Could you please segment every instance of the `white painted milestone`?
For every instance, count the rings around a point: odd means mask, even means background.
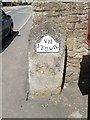
[[[55,53],[59,52],[59,43],[55,42],[55,41],[51,36],[47,35],[48,36],[44,36],[41,40],[40,43],[36,43],[36,51],[39,53]]]

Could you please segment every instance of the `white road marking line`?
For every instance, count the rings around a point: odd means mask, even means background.
[[[22,29],[31,17],[32,16],[29,16],[26,21],[18,30],[19,31]]]
[[[5,12],[6,13],[12,12],[10,11],[12,10]]]

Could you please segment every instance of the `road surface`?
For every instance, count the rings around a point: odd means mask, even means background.
[[[13,38],[6,38],[4,43],[3,44],[3,48],[5,45],[5,48],[2,53],[2,113],[3,117],[10,117],[15,115],[18,111],[17,109],[21,107],[22,102],[20,101],[25,100],[27,90],[28,74],[28,39],[30,31],[31,25],[31,6],[27,6],[29,7],[20,7],[8,10],[5,9],[5,12],[12,16],[14,23],[14,33],[16,34],[11,37]]]
[[[31,6],[24,6],[22,7],[18,6],[16,7],[11,7],[10,9],[10,7],[6,9],[7,8],[2,8],[7,14],[11,15],[14,23],[14,30],[15,30],[19,31],[21,28],[22,30],[22,28],[27,22],[30,18],[32,13],[31,8]]]

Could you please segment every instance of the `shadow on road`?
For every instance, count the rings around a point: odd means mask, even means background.
[[[85,57],[84,55],[82,61],[80,65],[81,65],[80,74],[78,85],[80,90],[83,96],[84,95],[88,95],[88,120],[90,120],[90,55],[86,55]]]
[[[0,53],[1,53],[9,46],[16,36],[18,36],[19,31],[18,33],[18,31],[13,31],[13,33],[11,37],[6,37],[6,38],[2,40],[2,49],[0,49]]]

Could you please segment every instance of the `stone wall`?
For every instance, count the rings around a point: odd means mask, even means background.
[[[62,28],[65,32],[67,36],[67,42],[66,40],[67,50],[67,61],[66,78],[66,82],[70,81],[71,80],[78,80],[79,76],[80,68],[80,63],[82,60],[82,56],[88,54],[88,47],[85,42],[85,34],[87,25],[88,17],[88,13],[87,15],[89,8],[90,10],[90,2],[66,2],[61,1],[51,2],[47,0],[48,1],[34,1],[32,6],[33,8],[33,27],[38,24],[45,22],[50,22],[54,27],[54,24],[57,28]]]

